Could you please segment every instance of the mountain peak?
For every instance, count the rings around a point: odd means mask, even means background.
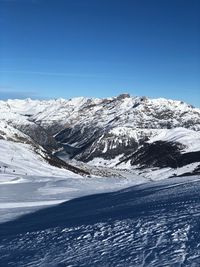
[[[130,98],[131,97],[130,94],[126,93],[123,93],[119,95],[115,98],[117,98],[119,100],[127,98]]]

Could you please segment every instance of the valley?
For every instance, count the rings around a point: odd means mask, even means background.
[[[58,267],[97,266],[157,266],[199,266],[199,193],[200,171],[200,110],[180,101],[161,99],[149,99],[145,97],[134,97],[124,94],[117,97],[103,99],[77,98],[66,100],[62,99],[43,101],[32,99],[0,101],[0,265],[17,267],[38,266]]]

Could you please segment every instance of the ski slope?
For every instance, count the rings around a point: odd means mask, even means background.
[[[70,199],[85,195],[103,192],[114,191],[131,185],[143,183],[148,180],[137,175],[133,175],[126,178],[108,177],[110,178],[98,177],[88,177],[79,175],[65,169],[59,168],[52,166],[42,157],[43,151],[39,151],[40,154],[36,153],[31,145],[18,143],[5,140],[0,140],[0,218],[0,222],[9,220],[23,214],[46,206],[60,203]]]

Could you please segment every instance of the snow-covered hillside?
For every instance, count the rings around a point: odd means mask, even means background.
[[[176,101],[164,99],[150,99],[143,97],[132,97],[125,94],[117,97],[102,99],[77,98],[66,100],[62,99],[45,101],[27,99],[23,100],[16,100],[0,101],[0,220],[4,221],[42,206],[54,204],[76,197],[95,193],[115,190],[137,184],[148,182],[152,180],[159,180],[174,176],[193,175],[200,173],[200,110],[180,101]]]
[[[4,173],[10,175],[10,174],[21,175],[25,176],[26,175],[33,175],[42,176],[49,175],[51,176],[56,174],[57,175],[79,177],[81,176],[70,171],[62,168],[55,167],[49,164],[45,159],[46,155],[42,149],[38,149],[36,153],[31,145],[13,142],[11,141],[9,142],[4,140],[0,140],[0,160],[1,174]],[[0,181],[2,183],[2,177]]]
[[[4,140],[0,140],[0,222],[9,220],[20,215],[40,208],[44,206],[55,204],[77,197],[85,195],[116,190],[133,185],[143,183],[149,180],[133,174],[129,177],[128,176],[112,177],[106,178],[91,176],[93,177],[84,176],[68,170],[64,166],[60,168],[50,165],[46,158],[45,152],[41,149],[36,152],[34,147],[29,144],[25,144]]]
[[[164,168],[165,167],[175,169],[191,164],[200,162],[199,156],[200,146],[200,110],[181,101],[177,101],[160,98],[161,99],[151,99],[144,97],[130,97],[127,93],[116,97],[104,99],[80,97],[66,100],[62,99],[43,101],[27,99],[25,100],[16,100],[0,101],[0,138],[40,146],[57,156],[61,156],[69,163],[70,158],[93,166],[125,168],[134,169]],[[158,157],[160,150],[164,156],[161,163]],[[145,160],[146,156],[151,155],[152,161]],[[184,159],[180,157],[184,154]],[[171,156],[171,160],[167,159]],[[172,163],[176,161],[179,163]]]
[[[195,132],[191,130],[183,128],[176,128],[172,129],[162,129],[159,134],[153,137],[149,140],[149,143],[152,143],[158,141],[170,142],[174,143],[178,143],[182,145],[184,147],[183,150],[184,153],[189,152],[191,152],[200,151],[200,130],[199,132]]]

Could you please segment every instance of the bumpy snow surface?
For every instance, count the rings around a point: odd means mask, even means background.
[[[199,195],[200,185],[200,177],[181,177],[140,185],[117,192],[90,196],[77,199],[21,217],[17,220],[5,223],[0,225],[0,266],[26,267],[30,266],[67,267],[90,267],[97,266],[101,267],[136,266],[150,266],[154,267],[169,266],[200,266],[200,233],[199,229],[200,215],[200,199]]]

